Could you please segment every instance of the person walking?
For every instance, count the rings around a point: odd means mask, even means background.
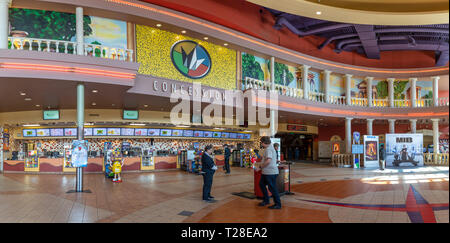
[[[207,145],[203,154],[202,155],[201,160],[202,164],[203,180],[204,178],[203,190],[202,199],[206,202],[213,203],[211,202],[216,202],[212,196],[210,194],[213,181],[213,177],[216,170],[217,170],[217,166],[215,165],[214,160],[212,156],[213,149],[212,145]]]
[[[260,168],[256,168],[256,170],[262,170],[262,173],[259,185],[261,189],[263,194],[263,198],[264,198],[262,202],[257,205],[264,206],[269,204],[270,202],[266,185],[273,196],[274,201],[274,205],[267,207],[270,209],[281,209],[281,204],[280,197],[278,191],[276,187],[276,183],[277,177],[279,173],[278,170],[276,153],[274,148],[269,137],[265,136],[260,138],[261,144],[265,150],[264,151]]]
[[[385,159],[386,153],[384,147],[384,145],[382,144],[380,144],[379,155],[379,164],[380,170],[384,170],[385,166]]]
[[[225,174],[230,174],[230,166],[229,162],[231,154],[231,151],[227,144],[225,144],[224,147],[225,147],[224,151],[225,161],[225,170],[226,170]]]

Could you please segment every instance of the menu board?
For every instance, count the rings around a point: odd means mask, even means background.
[[[213,137],[216,138],[220,138],[221,136],[221,132],[213,132]]]
[[[182,136],[183,134],[183,130],[172,130],[172,136]]]
[[[134,136],[134,128],[121,128],[121,133],[120,131],[121,136]]]
[[[147,129],[143,129],[137,128],[135,129],[134,130],[134,135],[137,136],[147,136],[148,132],[147,133]]]
[[[50,129],[37,129],[36,131],[36,135],[39,137],[49,137],[50,135]]]
[[[34,129],[23,129],[23,136],[26,137],[35,137],[36,135],[36,130]]]
[[[224,138],[229,138],[229,133],[225,132],[222,132],[221,137]]]
[[[183,132],[183,136],[186,137],[193,137],[194,135],[193,130],[184,130]]]
[[[164,136],[160,134],[160,129],[148,129],[148,136],[161,136],[159,135]],[[168,135],[164,135],[166,136],[170,136],[170,134]]]
[[[64,136],[77,136],[77,128],[64,128]]]
[[[63,136],[64,134],[64,129],[62,128],[52,128],[54,129],[50,129],[50,136],[55,137]]]
[[[244,135],[245,134],[239,133],[237,133],[237,139],[243,139]]]
[[[84,136],[92,136],[93,134],[93,128],[84,128]]]
[[[194,137],[203,137],[204,135],[204,131],[194,131]]]
[[[229,133],[229,138],[234,139],[238,138],[237,137],[237,134],[235,133]]]
[[[168,129],[161,129],[160,132],[160,136],[171,136],[172,132],[172,130]]]
[[[120,128],[107,128],[107,135],[110,136],[120,136]]]
[[[251,134],[244,134],[244,139],[251,139]]]
[[[211,138],[212,136],[212,132],[210,131],[204,131],[204,137],[208,137]]]
[[[106,128],[93,128],[93,135],[96,136],[106,136],[107,132],[106,134]]]

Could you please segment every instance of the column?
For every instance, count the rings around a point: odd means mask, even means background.
[[[416,133],[416,129],[417,119],[410,119],[411,134],[412,133]]]
[[[438,86],[438,85],[440,77],[439,76],[435,76],[433,77],[432,78],[433,82],[432,86],[433,84],[433,105],[435,106],[439,106],[439,98],[438,91],[439,93]]]
[[[84,84],[81,83],[77,85],[77,125],[78,129],[77,136],[77,140],[83,140],[84,138],[84,111],[85,107],[84,102]],[[76,192],[82,192],[83,190],[83,167],[77,167],[76,170]]]
[[[271,92],[275,92],[275,58],[273,57],[271,57],[270,67],[270,71],[271,77],[270,75],[271,87]],[[275,121],[275,114],[276,116],[275,110],[271,109],[270,110],[270,130],[271,134],[270,135],[271,137],[275,137],[277,129],[277,125]]]
[[[394,84],[395,78],[389,78],[387,79],[388,83],[388,95],[389,103],[389,107],[394,107]]]
[[[324,82],[325,103],[329,103],[329,97],[330,81],[330,77],[331,71],[327,70],[324,70],[323,72]]]
[[[345,92],[346,96],[346,103],[347,105],[351,105],[351,82],[352,74],[345,74],[345,82],[346,88]]]
[[[397,120],[393,119],[389,119],[388,122],[389,120],[389,133],[395,133],[395,121]]]
[[[413,107],[417,107],[417,99],[416,94],[417,96],[416,86],[417,78],[411,78],[409,79],[410,83],[410,95],[411,101],[410,99],[411,105],[409,106]]]
[[[367,119],[367,135],[373,135],[373,123],[374,119]]]
[[[303,98],[309,100],[309,90],[310,88],[308,78],[308,74],[310,66],[306,65],[302,65],[302,72],[303,90]]]
[[[351,122],[353,118],[346,118],[345,129],[345,136],[346,152],[347,154],[351,154],[352,139],[351,126]]]
[[[435,155],[436,155],[440,153],[439,148],[439,120],[441,119],[431,119],[433,123],[433,151]],[[437,156],[434,156],[434,162],[437,162]]]
[[[368,106],[371,107],[373,106],[373,91],[372,87],[373,77],[366,77],[367,89],[367,94]]]
[[[84,55],[84,33],[83,12],[83,8],[81,7],[77,7],[76,10],[76,35],[77,51],[77,55]]]
[[[9,7],[11,3],[11,0],[0,0],[0,49],[8,49],[8,45],[9,25]]]

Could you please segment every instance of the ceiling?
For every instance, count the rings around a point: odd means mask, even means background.
[[[279,0],[275,1],[271,0],[246,0],[249,2],[269,8],[297,15],[315,18],[319,18],[317,12],[320,11],[320,19],[345,23],[376,25],[424,25],[448,23],[449,13],[449,4],[448,0]]]
[[[276,20],[274,27],[281,31],[286,28],[297,35],[301,38],[307,36],[319,36],[326,40],[316,47],[321,49],[328,45],[333,45],[335,53],[348,52],[356,52],[366,56],[368,59],[380,59],[380,53],[384,51],[395,51],[410,50],[434,52],[435,58],[435,66],[447,66],[449,59],[449,24],[417,25],[402,26],[396,25],[366,25],[335,22],[296,15],[272,9],[266,9],[270,11]]]

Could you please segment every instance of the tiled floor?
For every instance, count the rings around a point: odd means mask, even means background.
[[[296,194],[282,196],[283,209],[273,210],[257,206],[259,200],[239,197],[231,194],[235,192],[253,192],[253,172],[249,169],[232,167],[232,175],[226,175],[220,170],[214,177],[212,193],[218,201],[212,204],[201,201],[202,177],[182,171],[172,171],[149,173],[132,172],[123,174],[123,183],[115,184],[101,174],[84,174],[84,189],[89,189],[93,193],[65,193],[75,188],[75,175],[40,174],[42,175],[11,173],[0,174],[0,222],[356,222],[390,222],[394,223],[415,222],[449,222],[449,167],[431,167],[376,170],[331,167],[317,164],[297,163],[291,169],[291,190]]]

